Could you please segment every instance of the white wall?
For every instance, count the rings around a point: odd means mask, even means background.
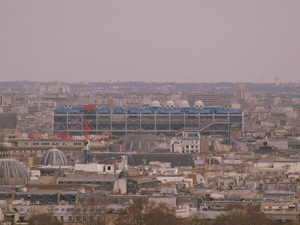
[[[289,170],[286,172],[299,172],[299,162],[274,162],[274,168],[286,168]]]
[[[75,164],[75,171],[93,172],[96,172],[98,174],[114,174],[114,165],[110,164],[102,164],[93,163],[89,164]]]

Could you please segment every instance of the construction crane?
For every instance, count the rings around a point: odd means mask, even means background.
[[[83,151],[83,158],[84,164],[88,164],[90,161],[90,141],[89,126],[89,122],[87,121],[82,123],[65,130],[58,133],[56,134],[59,135],[64,132],[68,131],[80,126],[85,125],[85,133],[83,143],[84,144]]]
[[[80,126],[85,125],[85,137],[89,137],[89,122],[85,122],[81,123],[72,127],[69,128],[65,130],[59,132],[54,135],[60,135],[65,132],[69,131],[75,128]]]
[[[90,123],[87,121],[82,123],[81,123],[67,129],[59,132],[55,134],[53,134],[53,137],[59,139],[68,139],[72,137],[72,135],[61,135],[62,133],[72,130],[77,127],[79,127],[83,125],[85,125],[85,128],[84,139],[88,139],[91,140],[90,138],[90,134],[89,130],[90,131],[89,127]],[[105,138],[100,137],[102,138],[98,138],[97,141],[108,141],[108,138],[104,137]]]

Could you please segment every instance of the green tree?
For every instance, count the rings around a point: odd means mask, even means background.
[[[59,221],[54,217],[50,214],[48,213],[40,213],[42,214],[38,214],[31,216],[28,222],[28,225],[63,225],[63,223]]]
[[[143,200],[140,200],[136,202],[129,205],[123,209],[115,221],[115,225],[172,225],[180,225],[180,220],[176,218],[175,209],[171,208],[167,205],[165,203],[161,203],[147,202]]]

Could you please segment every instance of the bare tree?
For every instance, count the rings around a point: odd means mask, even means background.
[[[28,225],[63,225],[63,223],[59,221],[49,213],[40,213],[42,214],[38,214],[31,216],[29,220],[28,221]]]
[[[152,224],[159,225],[167,225],[165,224],[179,225],[180,220],[176,218],[175,209],[169,207],[164,203],[159,203],[157,204],[153,202],[147,202],[144,200],[140,200],[131,204],[123,209],[115,221],[115,225],[154,225]]]
[[[246,207],[248,208],[244,208],[236,209],[225,214],[218,216],[214,221],[213,219],[212,225],[263,225],[275,225],[274,221],[270,220],[265,214],[259,211],[252,209],[254,208]]]
[[[209,220],[199,218],[195,217],[190,217],[188,218],[182,219],[182,225],[210,225],[211,223],[211,221]]]
[[[75,204],[75,206],[73,212],[75,221],[85,225],[105,225],[106,218],[105,211],[105,207],[104,209],[103,205],[97,204],[90,204],[85,203],[81,204]]]

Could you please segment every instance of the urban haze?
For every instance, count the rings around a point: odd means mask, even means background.
[[[7,225],[199,225],[300,225],[300,130],[299,29],[300,1],[201,1],[130,1],[0,1],[0,225]]]
[[[300,16],[300,2],[296,0],[281,1],[277,0],[229,1],[180,1],[176,0],[156,1],[80,1],[76,0],[58,1],[13,1],[0,1],[0,72],[2,81],[18,80],[76,82],[81,81],[97,82],[116,81],[171,82],[273,82],[275,77],[280,76],[283,82],[299,82],[300,34],[299,26]]]

